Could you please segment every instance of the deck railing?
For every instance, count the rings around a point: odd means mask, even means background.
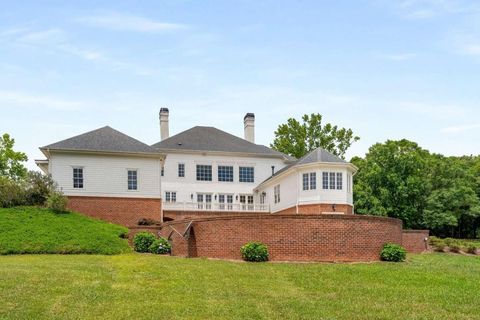
[[[269,206],[264,204],[240,204],[226,203],[186,202],[163,202],[162,206],[164,210],[181,211],[210,211],[243,212],[269,212]]]

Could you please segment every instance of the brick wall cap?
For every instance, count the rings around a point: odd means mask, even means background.
[[[221,220],[242,220],[240,219],[249,220],[278,219],[315,220],[355,220],[378,221],[383,221],[402,225],[402,220],[394,218],[377,216],[357,215],[324,214],[285,214],[279,215],[271,214],[253,215],[249,214],[247,215],[227,215],[215,217],[211,217],[187,219],[166,222],[160,225],[161,227],[166,226],[182,224],[187,224],[193,221],[193,223]]]

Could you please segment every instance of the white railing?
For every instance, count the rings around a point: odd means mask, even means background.
[[[269,206],[264,204],[241,204],[219,203],[181,202],[163,202],[162,205],[164,210],[181,211],[223,211],[230,212],[269,212]]]

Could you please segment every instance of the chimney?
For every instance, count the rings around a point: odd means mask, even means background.
[[[247,113],[244,118],[244,139],[252,143],[255,143],[255,132],[254,128],[255,120],[255,115],[252,113]]]
[[[167,108],[161,108],[159,114],[160,128],[160,132],[161,142],[169,137],[169,109]]]

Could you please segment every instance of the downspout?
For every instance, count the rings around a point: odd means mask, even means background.
[[[159,178],[159,189],[160,195],[159,193],[160,199],[160,219],[161,223],[164,223],[163,203],[162,198],[162,180],[161,171],[160,171]],[[160,164],[160,170],[163,170],[162,169],[162,168],[164,160],[162,161],[161,159]]]
[[[358,170],[356,171],[352,174],[351,186],[352,200],[352,214],[355,214],[355,208],[353,198],[353,177],[357,174]]]
[[[300,171],[296,170],[297,171],[296,188],[297,192],[296,201],[296,214],[299,214],[299,195],[300,197],[299,190],[299,172]]]

